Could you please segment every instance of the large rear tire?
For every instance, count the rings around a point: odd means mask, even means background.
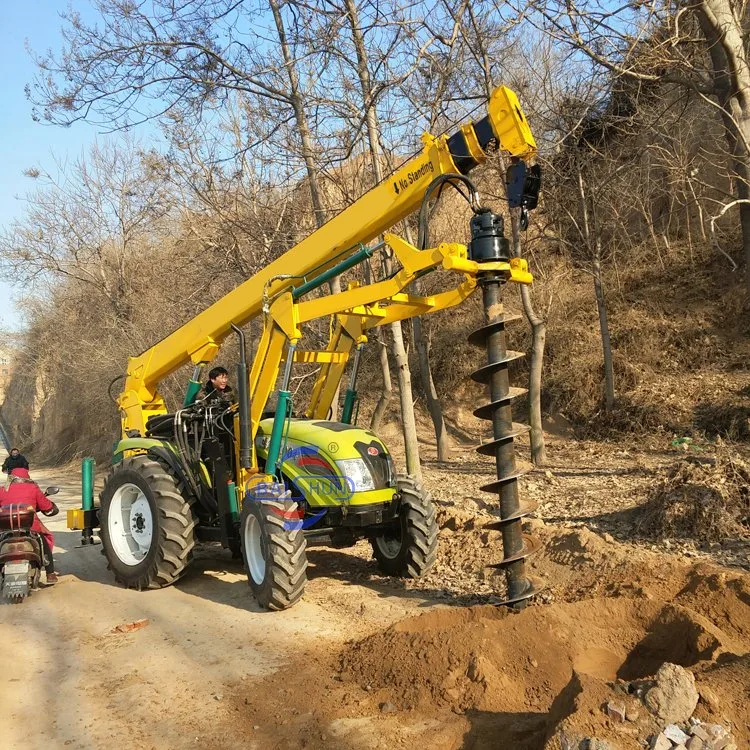
[[[398,523],[391,531],[374,536],[370,539],[379,569],[386,575],[399,577],[418,578],[422,576],[434,565],[437,553],[438,529],[436,513],[431,494],[411,477],[399,476],[398,481],[398,490],[401,496],[400,515]]]
[[[307,580],[306,540],[303,532],[298,503],[291,499],[291,493],[280,484],[269,484],[257,489],[245,499],[241,515],[240,532],[242,555],[248,577],[248,582],[259,605],[270,610],[283,610],[289,608],[302,597]]]
[[[180,483],[163,465],[150,456],[141,455],[125,459],[114,467],[107,480],[101,494],[100,533],[104,553],[117,581],[129,588],[144,589],[158,589],[172,584],[182,576],[190,562],[195,544],[195,519],[191,506],[182,496]]]

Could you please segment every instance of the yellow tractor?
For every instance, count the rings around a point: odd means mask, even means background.
[[[499,478],[485,489],[500,495],[499,527],[503,537],[510,603],[523,603],[537,591],[535,581],[525,574],[524,559],[534,546],[520,532],[520,519],[534,509],[519,502],[512,440],[522,427],[512,423],[510,401],[521,389],[509,389],[507,364],[519,355],[506,349],[501,290],[505,282],[532,283],[525,261],[510,256],[501,216],[483,208],[468,173],[498,147],[516,158],[524,172],[517,201],[523,213],[536,205],[540,179],[538,167],[525,164],[535,153],[535,143],[515,93],[502,86],[493,93],[486,116],[445,136],[424,135],[422,152],[318,230],[173,333],[129,361],[123,390],[118,399],[123,429],[98,508],[86,491],[82,508],[69,511],[68,527],[82,530],[85,543],[97,527],[108,563],[119,583],[140,589],[160,588],[177,581],[189,565],[196,542],[215,541],[242,556],[253,592],[261,606],[280,611],[301,598],[306,580],[306,545],[317,541],[343,547],[368,538],[381,571],[389,575],[420,577],[435,563],[438,530],[432,498],[413,477],[399,475],[389,449],[378,436],[356,425],[357,377],[362,350],[372,328],[457,306],[480,286],[484,294],[487,323],[470,341],[488,349],[488,362],[473,377],[490,386],[491,403],[476,412],[493,423],[495,439],[478,450],[496,457]],[[468,199],[473,213],[470,246],[454,243],[417,248],[387,230],[419,209],[421,228],[426,229],[428,202],[449,186]],[[239,337],[236,403],[200,396],[202,374],[229,335]],[[393,258],[394,273],[366,284],[350,281],[343,292],[323,294],[329,282],[383,252]],[[157,388],[164,378],[190,362],[195,366],[181,409],[169,412]],[[293,404],[289,385],[295,363],[316,364],[319,368],[308,404]],[[440,268],[457,279],[449,290],[420,297],[407,291],[412,282]],[[324,351],[303,350],[300,345],[307,324],[328,318],[331,337]],[[263,327],[250,368],[246,363],[244,325],[261,315]],[[348,367],[348,380],[339,421],[330,421],[332,405]]]

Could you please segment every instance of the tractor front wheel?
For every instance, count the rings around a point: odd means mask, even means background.
[[[398,490],[401,498],[400,515],[397,523],[392,529],[371,538],[374,555],[382,572],[386,575],[413,578],[420,578],[434,565],[437,553],[438,533],[436,513],[431,494],[412,478],[403,476],[398,478]]]
[[[279,484],[271,484],[255,490],[245,498],[240,523],[240,541],[249,584],[259,605],[270,610],[284,610],[296,603],[303,594],[307,579],[306,574],[307,565],[306,544],[298,503],[292,500],[291,493]]]

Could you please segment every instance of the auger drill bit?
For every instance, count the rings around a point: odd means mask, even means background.
[[[509,363],[524,356],[523,353],[507,350],[505,324],[521,316],[504,314],[502,292],[506,279],[501,272],[494,270],[479,273],[479,281],[483,295],[485,325],[470,335],[469,342],[474,345],[487,348],[487,364],[472,374],[472,380],[489,386],[490,402],[474,410],[475,416],[493,422],[493,439],[476,449],[482,455],[495,456],[497,480],[481,487],[483,491],[495,493],[499,496],[500,520],[485,527],[502,532],[504,557],[502,561],[489,567],[506,571],[507,597],[503,603],[520,610],[541,588],[541,582],[526,573],[525,559],[541,547],[540,543],[528,535],[522,534],[522,518],[536,511],[537,503],[529,502],[523,503],[519,498],[518,478],[526,472],[516,467],[513,439],[528,432],[529,426],[512,422],[511,400],[528,392],[521,388],[511,388],[509,384]],[[475,215],[471,222],[472,240],[469,253],[472,260],[489,263],[509,260],[508,240],[503,235],[504,222],[501,216],[485,211]]]

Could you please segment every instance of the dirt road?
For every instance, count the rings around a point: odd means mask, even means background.
[[[258,609],[251,596],[242,567],[219,548],[202,549],[190,572],[179,585],[153,592],[137,592],[116,586],[98,546],[80,548],[80,533],[65,530],[65,509],[80,506],[80,479],[74,471],[34,471],[33,476],[42,487],[53,483],[62,487],[57,499],[62,514],[45,522],[55,535],[55,559],[61,578],[56,587],[40,589],[21,605],[0,605],[0,641],[3,645],[3,676],[0,687],[2,749],[66,747],[74,748],[262,747],[233,725],[229,697],[234,685],[268,675],[305,650],[321,655],[350,638],[360,636],[401,617],[418,606],[420,600],[378,594],[366,588],[317,579],[315,567],[327,569],[332,551],[311,552],[311,582],[306,599],[289,611],[271,614]],[[129,634],[111,632],[116,626],[145,618],[150,624]],[[327,584],[336,589],[323,605],[319,601]],[[361,615],[369,605],[373,606],[364,628]]]
[[[549,584],[538,604],[515,617],[493,607],[451,607],[493,601],[498,593],[484,566],[502,556],[498,539],[481,528],[489,508],[476,490],[487,468],[468,464],[428,468],[426,482],[440,493],[441,555],[433,575],[409,585],[377,576],[366,543],[349,550],[310,549],[309,587],[303,600],[288,612],[266,614],[254,605],[241,567],[218,548],[202,547],[188,574],[175,586],[147,593],[116,587],[98,547],[79,548],[80,533],[65,530],[64,512],[48,523],[56,535],[57,586],[40,590],[20,606],[0,605],[0,638],[4,654],[0,696],[0,748],[11,750],[31,748],[337,748],[349,750],[402,747],[534,749],[548,746],[559,722],[576,714],[563,700],[571,679],[596,680],[596,696],[615,681],[653,674],[663,660],[693,669],[700,689],[710,686],[717,704],[695,709],[700,718],[731,722],[740,743],[750,740],[750,582],[741,568],[721,569],[711,565],[712,550],[692,550],[693,560],[628,536],[627,508],[642,501],[657,472],[675,455],[622,451],[594,455],[581,445],[568,452],[553,450],[550,468],[526,479],[525,492],[542,500],[542,517],[533,527],[547,547],[533,567]],[[59,484],[61,510],[80,504],[79,477],[72,469],[32,472],[40,485]],[[613,748],[638,747],[636,734],[654,730],[650,724],[620,728],[587,716],[587,732],[610,738]],[[149,624],[131,633],[116,632],[115,627],[146,618]],[[747,546],[726,553],[747,561]]]

